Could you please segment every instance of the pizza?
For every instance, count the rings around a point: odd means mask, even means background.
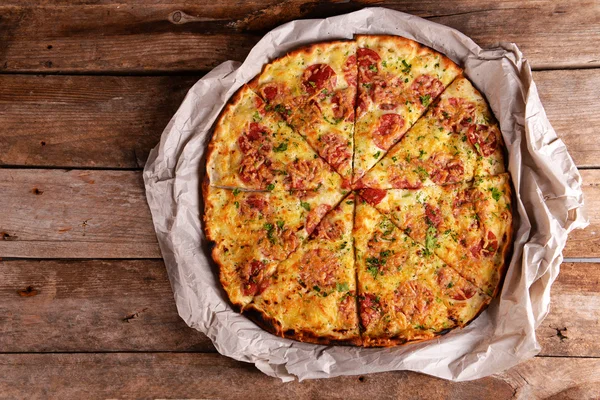
[[[505,147],[501,131],[485,99],[450,58],[415,42],[398,36],[357,35],[354,39],[313,44],[293,51],[264,66],[260,74],[239,89],[229,101],[216,122],[207,157],[203,190],[205,234],[212,245],[212,257],[218,267],[219,280],[232,306],[274,335],[311,343],[382,347],[428,340],[465,326],[478,316],[500,291],[513,241],[512,183],[505,164]]]

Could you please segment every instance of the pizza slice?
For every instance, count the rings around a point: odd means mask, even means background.
[[[325,214],[343,198],[344,194],[333,189],[322,188],[316,191],[276,192],[250,192],[213,187],[205,183],[203,187],[205,206],[204,222],[207,238],[215,243],[212,253],[213,258],[219,266],[220,280],[232,303],[239,308],[246,306],[254,296],[264,290],[265,280],[273,272],[277,262],[286,259],[312,232]]]
[[[207,164],[207,174],[212,186],[253,190],[312,190],[324,185],[335,188],[341,187],[342,182],[341,177],[324,162],[302,137],[296,134],[277,113],[267,110],[262,99],[245,85],[237,93],[222,113],[210,143]]]
[[[326,215],[306,242],[302,245],[284,261],[278,264],[276,271],[266,285],[266,289],[256,297],[246,310],[260,325],[265,325],[279,336],[292,338],[303,341],[322,343],[341,342],[360,344],[356,306],[356,283],[352,232],[354,208],[354,195],[350,194],[334,209]]]
[[[432,338],[458,326],[463,326],[474,318],[492,299],[463,278],[454,270],[420,244],[414,241],[368,203],[358,197],[354,229],[360,322],[363,330],[363,344],[367,346],[387,346]]]
[[[457,65],[445,56],[408,39],[392,36],[357,35],[358,93],[354,139],[354,181],[359,179],[384,156],[387,152],[406,132],[461,71]]]
[[[266,66],[261,74],[249,84],[267,102],[269,107],[279,112],[296,131],[306,138],[309,144],[349,183],[352,175],[353,137],[355,101],[356,95],[356,43],[352,41],[336,41],[327,43],[320,43],[294,51]]]
[[[455,269],[466,279],[492,297],[497,292],[506,264],[507,256],[512,238],[511,193],[510,179],[508,173],[494,176],[481,177],[470,183],[426,187],[416,190],[394,189],[389,190],[373,189],[365,189],[359,192],[369,203],[391,218],[393,222],[412,238],[425,247],[427,253],[434,253]]]
[[[385,189],[396,188],[414,189],[424,186],[449,184],[472,180],[476,176],[495,175],[505,172],[503,154],[502,136],[497,124],[484,98],[467,79],[461,76],[455,79],[440,96],[438,102],[428,110],[427,114],[418,121],[375,167],[366,174],[355,186]]]

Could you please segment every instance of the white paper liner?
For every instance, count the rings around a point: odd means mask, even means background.
[[[530,66],[515,44],[506,43],[486,51],[458,31],[414,16],[382,8],[367,8],[357,12],[325,19],[294,21],[272,30],[254,47],[243,64],[230,61],[219,65],[194,85],[163,133],[159,145],[151,151],[143,174],[149,203],[158,239],[172,285],[179,314],[189,326],[206,334],[220,353],[234,359],[254,363],[263,373],[286,380],[320,378],[396,370],[410,370],[457,381],[477,379],[506,369],[540,352],[534,332],[549,311],[551,285],[558,274],[568,232],[588,225],[582,206],[581,177],[563,142],[557,136],[546,116],[533,81]],[[471,325],[431,341],[393,348],[376,349],[306,344],[273,336],[232,310],[219,283],[203,231],[200,186],[205,170],[205,153],[212,134],[211,128],[222,108],[239,87],[259,73],[263,65],[293,48],[309,43],[344,38],[349,39],[360,33],[400,35],[417,41],[447,55],[464,68],[465,74],[487,98],[500,125],[508,151],[508,166],[516,190],[515,217],[515,246],[501,294]]]

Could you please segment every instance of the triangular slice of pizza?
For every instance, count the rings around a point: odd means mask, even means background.
[[[316,191],[274,192],[253,192],[216,188],[205,183],[203,189],[204,193],[205,211],[204,221],[207,238],[216,244],[212,251],[213,258],[219,266],[220,280],[232,303],[240,309],[250,302],[254,296],[264,290],[265,280],[273,273],[276,263],[285,259],[310,235],[326,213],[334,207],[343,197],[344,193],[331,189],[322,188]]]
[[[396,188],[414,189],[424,186],[449,184],[472,180],[476,176],[495,175],[505,172],[501,132],[484,98],[467,79],[461,76],[455,80],[440,96],[438,102],[428,110],[427,114],[418,121],[375,167],[366,174],[355,186],[385,189]]]
[[[499,175],[478,178],[470,183],[426,187],[416,190],[391,189],[393,190],[367,189],[360,191],[361,195],[380,211],[389,216],[396,225],[402,229],[412,238],[424,246],[429,253],[434,253],[455,269],[466,279],[480,288],[488,295],[494,296],[499,287],[500,280],[506,267],[507,256],[512,239],[511,192],[510,179],[508,173]]]
[[[358,94],[354,140],[354,181],[358,180],[385,155],[388,150],[398,141],[453,79],[461,73],[461,69],[453,62],[443,55],[408,39],[392,36],[358,35],[356,39],[358,44],[357,54],[358,72]]]
[[[414,241],[368,203],[357,196],[357,204],[354,230],[358,287],[359,311],[363,340],[365,346],[390,346],[402,343],[429,339],[458,326],[463,326],[475,317],[492,299],[463,278],[454,270],[420,244]]]
[[[352,41],[335,41],[327,43],[319,43],[294,51],[267,65],[262,73],[249,84],[268,104],[269,108],[278,111],[297,132],[304,136],[310,145],[349,183],[352,175],[353,137],[355,101],[356,95],[356,43]]]
[[[304,341],[322,343],[347,343],[360,344],[356,306],[356,283],[352,232],[354,209],[354,195],[350,194],[334,209],[327,214],[306,242],[302,245],[284,261],[280,263],[264,291],[256,297],[246,310],[260,324],[266,325],[278,335]]]
[[[253,190],[311,190],[324,186],[340,188],[342,184],[342,178],[325,162],[318,155],[302,137],[296,134],[276,112],[266,110],[265,102],[245,85],[237,93],[222,113],[209,146],[207,173],[212,186]]]

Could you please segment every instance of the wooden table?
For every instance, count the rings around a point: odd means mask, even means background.
[[[186,326],[178,316],[146,202],[141,174],[146,157],[189,88],[204,73],[226,59],[242,60],[265,31],[291,19],[334,15],[358,9],[371,1],[332,4],[306,0],[266,0],[189,2],[128,0],[115,5],[107,0],[4,0],[0,6],[0,285],[0,398],[192,397],[197,398],[382,398],[386,397],[473,398],[600,398],[600,223],[600,3],[596,0],[550,1],[538,0],[498,2],[479,0],[382,2],[384,6],[412,13],[461,30],[485,48],[500,40],[516,42],[534,67],[534,77],[551,121],[581,170],[591,226],[572,235],[564,252],[566,258],[552,293],[551,312],[537,332],[542,349],[539,356],[501,374],[476,381],[453,383],[419,374],[399,372],[286,384],[264,375],[252,366],[220,356],[206,337]]]

